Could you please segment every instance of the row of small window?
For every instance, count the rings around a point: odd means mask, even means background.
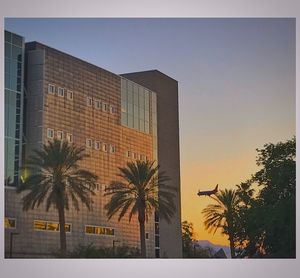
[[[48,231],[59,232],[60,228],[60,226],[58,222],[50,221],[38,220],[34,220],[33,226],[34,230],[41,231]],[[114,229],[112,228],[105,227],[99,226],[85,225],[85,233],[87,234],[106,235],[110,236],[114,236]],[[7,218],[6,216],[5,221],[5,228],[8,229],[15,229],[16,227],[16,219],[14,218]],[[72,229],[72,224],[68,223],[65,224],[65,229],[66,233],[71,233]]]
[[[62,140],[66,139],[68,142],[72,143],[73,141],[73,135],[70,133],[66,133],[66,134],[65,136],[65,132],[61,131],[56,131],[56,137],[58,140]],[[54,129],[48,128],[47,129],[47,138],[52,139],[54,139],[55,135],[55,133]]]
[[[113,145],[98,141],[95,141],[89,138],[86,139],[86,144],[87,148],[93,148],[97,150],[103,150],[101,151],[106,152],[115,153],[116,151],[116,147]]]
[[[116,114],[117,112],[117,108],[115,106],[111,105],[108,104],[98,99],[94,99],[91,97],[87,97],[87,106],[91,107],[95,106],[93,107],[98,110],[102,110],[104,112],[110,112],[112,114]]]
[[[148,159],[148,157],[147,156],[143,154],[139,154],[128,150],[128,151],[125,152],[125,156],[128,158],[139,160],[147,161]]]
[[[73,91],[67,90],[64,88],[60,87],[56,87],[56,86],[52,84],[48,84],[48,92],[49,94],[53,94],[53,95],[57,93],[58,96],[61,97],[65,97],[66,94],[67,99],[72,100],[73,100]]]

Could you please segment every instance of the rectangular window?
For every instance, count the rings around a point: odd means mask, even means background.
[[[34,230],[46,230],[47,228],[47,222],[45,221],[34,220]]]
[[[88,148],[92,148],[92,139],[86,139],[86,145]]]
[[[58,232],[60,230],[59,223],[59,222],[48,221],[38,220],[34,220],[34,230],[38,230],[51,231]],[[72,232],[71,231],[71,224],[67,223],[65,225],[65,231],[68,233]]]
[[[149,239],[149,233],[147,231],[145,234],[145,238],[148,239]]]
[[[58,87],[58,96],[63,97],[64,97],[64,88]]]
[[[47,136],[49,139],[53,139],[54,137],[54,130],[50,128],[47,128]]]
[[[103,235],[114,236],[114,229],[112,228],[103,227],[99,226],[86,225],[85,228],[85,233],[88,234]]]
[[[101,108],[101,104],[100,100],[95,100],[94,103],[95,110],[96,109],[100,110]]]
[[[68,90],[67,93],[67,97],[69,100],[73,100],[73,92]]]
[[[102,143],[102,151],[107,152],[107,144],[106,143]]]
[[[116,151],[116,147],[114,145],[110,145],[110,153],[115,153]]]
[[[49,222],[47,222],[47,230],[52,231],[59,231],[59,223]]]
[[[111,114],[116,114],[116,107],[111,105],[110,104],[109,109]]]
[[[102,110],[103,112],[107,112],[108,110],[108,104],[106,103],[102,103]]]
[[[63,140],[63,131],[57,131],[57,139],[59,140]]]
[[[126,154],[125,152],[126,157],[130,158],[131,154],[131,152],[130,151],[126,151]]]
[[[51,84],[49,84],[48,87],[48,93],[53,94],[55,94],[55,86]]]
[[[91,106],[90,107],[93,105],[93,101],[91,97],[87,97],[87,106]]]
[[[95,149],[98,150],[100,149],[100,142],[99,141],[95,141],[94,146]]]
[[[68,132],[66,138],[67,136],[67,140],[69,143],[73,143],[73,135],[69,133]]]
[[[96,190],[99,191],[100,191],[101,187],[99,183],[96,183]]]
[[[8,229],[15,229],[16,227],[16,220],[15,218],[11,218],[5,217],[5,228]]]

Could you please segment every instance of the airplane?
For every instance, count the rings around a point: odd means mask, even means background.
[[[213,190],[207,191],[201,191],[199,190],[197,194],[199,196],[209,196],[213,194],[216,194],[218,190],[218,183],[215,188]]]

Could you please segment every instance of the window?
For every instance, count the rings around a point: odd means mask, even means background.
[[[100,191],[101,187],[99,183],[96,183],[96,190]]]
[[[101,102],[99,100],[95,100],[94,103],[94,104],[95,109],[99,109],[97,110],[101,109]]]
[[[116,147],[114,145],[110,145],[110,153],[115,153],[116,151]]]
[[[91,97],[87,97],[87,106],[91,106],[90,107],[93,105],[93,101]]]
[[[49,84],[48,87],[48,93],[53,94],[55,94],[55,86],[51,84]]]
[[[5,228],[8,229],[15,229],[16,227],[16,220],[15,218],[11,218],[5,217]]]
[[[111,105],[110,104],[109,109],[111,114],[116,114],[117,110],[116,112],[116,107]]]
[[[99,226],[86,225],[85,228],[85,233],[88,234],[103,235],[114,236],[114,229],[112,228],[103,227]]]
[[[60,230],[59,223],[60,222],[48,221],[38,220],[34,220],[34,225],[33,223],[34,229],[34,230],[38,230],[51,231],[57,232]],[[65,231],[68,233],[72,232],[71,231],[71,224],[67,223],[65,225]]]
[[[66,138],[67,136],[67,140],[69,143],[73,143],[73,135],[69,133],[68,132]]]
[[[63,140],[63,131],[57,131],[57,139],[59,140]]]
[[[92,148],[92,139],[86,139],[86,145],[88,148]]]
[[[100,142],[99,141],[95,141],[94,146],[95,149],[98,150],[100,149]]]
[[[140,160],[144,160],[142,161],[147,160],[145,158],[146,156],[142,154],[141,156],[140,154]]]
[[[147,231],[145,234],[145,238],[148,239],[149,239],[149,233]]]
[[[130,158],[131,152],[130,151],[126,151],[125,156],[126,154],[126,157]]]
[[[64,97],[64,89],[60,87],[58,87],[58,96],[63,97]]]
[[[103,112],[107,112],[108,110],[108,104],[104,103],[102,103],[102,110]]]
[[[106,143],[102,143],[102,151],[107,152],[107,144]]]
[[[69,100],[73,100],[73,92],[71,91],[67,91],[67,97]]]
[[[50,128],[48,128],[47,131],[47,137],[51,139],[55,138],[54,137],[54,130]]]

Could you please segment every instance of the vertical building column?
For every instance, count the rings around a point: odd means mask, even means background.
[[[178,258],[182,257],[181,217],[180,184],[180,165],[179,142],[179,124],[178,101],[178,82],[155,69],[150,71],[123,74],[123,76],[157,93],[157,134],[158,156],[158,162],[161,167],[161,171],[165,171],[167,175],[171,178],[170,185],[174,187],[177,190],[175,200],[176,207],[177,209],[171,223],[166,222],[164,219],[159,219],[160,251],[160,258]]]

